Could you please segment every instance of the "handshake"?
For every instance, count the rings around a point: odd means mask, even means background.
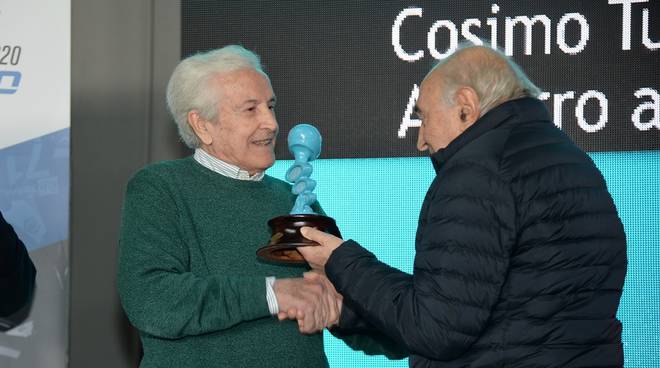
[[[298,326],[301,333],[308,334],[319,332],[338,324],[342,306],[342,296],[336,292],[334,287],[324,274],[318,271],[305,272],[303,278],[277,279],[273,286],[279,308],[278,319],[281,321],[286,319],[297,320]]]

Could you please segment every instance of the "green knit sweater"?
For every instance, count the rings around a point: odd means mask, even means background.
[[[294,201],[288,184],[268,176],[259,182],[235,180],[218,174],[198,164],[192,157],[153,164],[138,172],[129,182],[124,203],[120,240],[118,275],[118,288],[123,306],[132,324],[139,329],[144,351],[141,367],[327,367],[321,333],[309,336],[299,334],[295,320],[280,322],[269,314],[266,298],[265,276],[300,277],[305,268],[260,263],[255,254],[256,250],[268,242],[270,234],[267,224],[268,219],[289,213]]]

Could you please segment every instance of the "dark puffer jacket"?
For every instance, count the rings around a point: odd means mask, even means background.
[[[27,317],[29,310],[29,305],[33,297],[35,285],[36,270],[23,243],[18,237],[12,226],[7,223],[0,212],[0,331],[4,331],[14,327]]]
[[[551,122],[545,106],[538,99],[525,98],[504,103],[490,111],[443,150],[435,153],[432,158],[437,174],[426,195],[419,218],[413,276],[406,274],[379,262],[370,252],[349,240],[332,253],[325,272],[344,298],[344,303],[362,319],[358,324],[351,312],[342,317],[341,327],[348,331],[366,323],[410,351],[410,365],[416,367],[615,367],[623,366],[621,325],[616,316],[627,266],[625,233],[603,178],[590,158]]]

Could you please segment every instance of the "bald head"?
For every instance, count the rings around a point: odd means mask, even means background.
[[[510,58],[498,51],[486,46],[476,46],[470,43],[461,45],[456,52],[435,66],[426,77],[424,82],[437,83],[443,83],[443,94],[444,102],[450,104],[454,102],[456,90],[465,87],[473,89],[478,97],[481,115],[500,104],[507,101],[523,97],[537,97],[540,91]]]
[[[422,121],[419,131],[417,146],[419,150],[427,150],[432,153],[444,148],[460,135],[488,111],[504,102],[523,97],[537,97],[540,91],[529,80],[515,63],[498,51],[486,47],[469,44],[460,47],[456,52],[433,68],[421,84],[419,97],[414,110]]]

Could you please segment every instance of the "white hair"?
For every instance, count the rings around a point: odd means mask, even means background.
[[[539,88],[531,82],[522,70],[514,61],[499,50],[484,46],[475,45],[467,40],[458,45],[457,51],[434,67],[432,71],[440,67],[442,68],[441,77],[444,83],[444,99],[446,104],[453,104],[455,93],[460,87],[470,87],[475,90],[480,100],[481,116],[501,103],[511,100],[524,97],[537,97],[541,92]],[[461,54],[466,50],[477,48],[483,50],[483,55],[469,58],[462,58]]]
[[[200,148],[200,141],[188,122],[188,113],[195,110],[204,120],[216,121],[219,97],[216,89],[210,85],[211,79],[219,74],[242,69],[253,69],[265,74],[261,65],[259,56],[241,46],[235,45],[229,45],[222,48],[190,56],[181,61],[175,68],[167,86],[166,98],[169,111],[177,125],[181,140],[190,148]]]

